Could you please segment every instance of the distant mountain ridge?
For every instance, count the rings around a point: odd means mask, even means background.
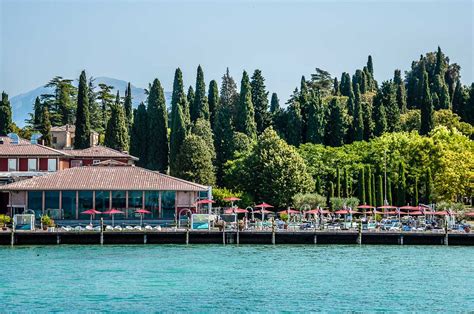
[[[15,96],[10,98],[13,114],[13,121],[20,127],[25,126],[25,119],[29,118],[29,113],[32,112],[35,99],[42,94],[52,93],[53,89],[42,86],[32,90]],[[107,77],[96,77],[94,82],[97,87],[100,82],[114,87],[113,93],[119,90],[121,96],[124,96],[128,82],[123,80]],[[144,88],[137,87],[131,84],[132,96],[132,103],[135,108],[142,102],[146,101],[147,96]],[[168,106],[170,105],[172,92],[165,92],[165,99]],[[76,80],[72,83],[77,87],[77,82]]]

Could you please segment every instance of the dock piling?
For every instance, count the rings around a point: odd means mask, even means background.
[[[147,244],[147,235],[145,232],[144,237],[144,244]]]
[[[56,240],[56,244],[59,245],[61,241],[61,238],[59,233],[57,233]]]
[[[400,235],[398,241],[399,239],[398,243],[399,241],[399,245],[403,245],[403,242],[404,238],[402,234]]]
[[[186,241],[185,239],[186,245],[189,245],[189,228],[187,228],[186,231]]]
[[[272,243],[274,246],[276,242],[275,227],[275,221],[273,218],[272,223]]]
[[[224,220],[223,224],[222,237],[223,241],[223,245],[226,245],[225,231],[226,223]]]
[[[317,236],[315,233],[314,238],[314,244],[317,244]]]
[[[15,243],[15,234],[14,230],[12,230],[11,235],[11,246],[13,247]]]
[[[100,225],[100,244],[103,245],[104,243],[104,238],[103,234],[104,230],[103,223],[103,219],[101,216]]]

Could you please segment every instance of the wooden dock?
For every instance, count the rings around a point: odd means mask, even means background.
[[[173,231],[87,231],[59,231],[55,232],[39,231],[0,231],[0,245],[50,245],[73,244],[94,244],[98,245],[117,244],[218,244],[226,245],[241,244],[261,244],[265,245],[292,244],[300,244],[323,245],[329,244],[394,245],[458,245],[469,246],[474,245],[474,233],[442,233],[420,232],[389,232],[325,231],[278,231],[274,232],[270,231],[214,231],[177,230]]]

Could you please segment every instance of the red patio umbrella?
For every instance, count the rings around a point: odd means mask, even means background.
[[[81,214],[86,214],[90,215],[90,223],[92,226],[92,216],[96,214],[101,214],[101,212],[94,209],[91,209],[81,212]]]
[[[258,210],[254,211],[255,213],[264,214],[269,214],[274,213],[274,212],[264,209],[260,209],[262,210]]]
[[[350,210],[342,209],[344,210],[339,210],[334,212],[337,214],[342,214],[346,215],[349,214],[358,213]]]
[[[395,215],[399,213],[396,211],[387,211],[389,212],[385,212],[385,214],[390,215]]]
[[[264,221],[264,214],[267,213],[273,213],[273,212],[265,210],[263,209],[266,208],[273,208],[273,206],[264,202],[263,202],[260,204],[255,206],[255,207],[259,207],[262,208],[261,211],[262,217],[262,221]]]
[[[357,206],[357,208],[362,209],[374,209],[375,207],[373,206],[364,204],[364,205]]]
[[[441,216],[445,216],[450,215],[450,213],[446,211],[439,211],[432,213],[435,215]]]
[[[470,213],[466,213],[465,216],[472,217],[474,217],[474,212],[468,212]]]
[[[399,207],[400,210],[419,210],[419,207],[417,206],[413,206],[407,205],[405,206]]]
[[[420,216],[424,215],[423,212],[419,211],[414,211],[409,214],[415,216]]]
[[[243,213],[247,213],[249,212],[245,209],[237,208],[230,208],[225,210],[225,214],[231,214],[235,213],[238,214]]]
[[[224,201],[230,201],[231,203],[231,207],[234,207],[234,201],[237,201],[242,200],[240,198],[232,196],[232,197],[223,198]]]
[[[114,215],[117,214],[124,214],[124,212],[116,209],[111,208],[113,209],[108,210],[102,213],[104,214],[108,214],[112,216],[112,226],[114,226]]]
[[[303,212],[306,214],[320,214],[320,210],[318,209],[312,209],[314,210],[310,210]]]
[[[207,199],[202,199],[204,200],[200,200],[196,202],[196,206],[197,208],[199,204],[210,204],[215,203],[215,201]],[[208,213],[209,215],[209,212]]]
[[[280,211],[277,213],[282,214],[299,214],[302,212],[292,209],[288,209],[286,210]]]
[[[151,211],[149,211],[145,209],[139,209],[135,211],[136,213],[140,214],[140,226],[142,226],[143,218],[144,214],[151,214]]]
[[[394,209],[398,208],[396,206],[388,205],[385,205],[377,207],[379,209]]]

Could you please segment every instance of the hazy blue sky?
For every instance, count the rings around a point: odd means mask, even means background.
[[[185,83],[194,85],[196,66],[202,64],[207,84],[212,79],[220,79],[227,66],[236,80],[240,82],[242,69],[251,72],[256,68],[262,69],[269,90],[277,92],[283,101],[299,83],[301,75],[309,76],[315,67],[320,67],[339,77],[342,71],[353,72],[364,65],[369,53],[373,56],[376,79],[380,81],[391,78],[396,67],[405,71],[420,54],[435,50],[439,44],[451,60],[462,66],[462,81],[467,84],[473,81],[473,25],[474,11],[472,1],[248,1],[94,1],[21,1],[0,0],[0,24],[1,30],[0,53],[0,88],[5,90],[12,96],[42,85],[55,75],[76,79],[83,68],[92,76],[107,76],[130,81],[136,86],[144,87],[157,76],[167,90],[171,91],[174,69],[179,66],[183,70]]]

